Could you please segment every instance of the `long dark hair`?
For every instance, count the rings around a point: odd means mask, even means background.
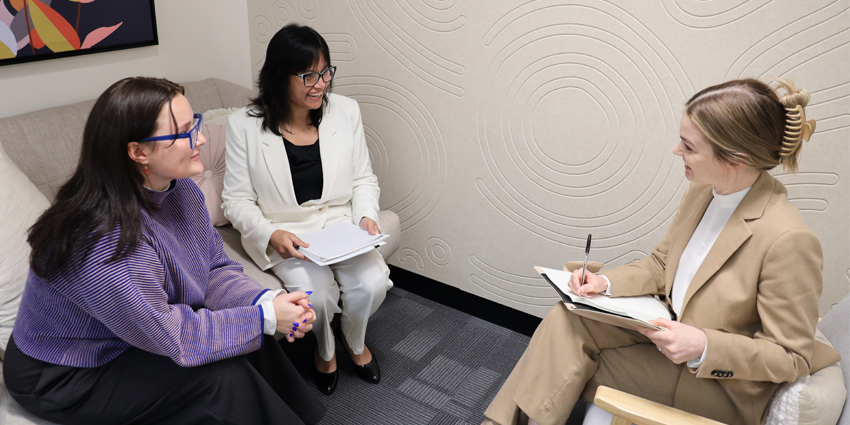
[[[79,259],[81,265],[94,243],[120,224],[120,234],[115,252],[110,261],[116,260],[134,251],[141,232],[141,208],[155,209],[144,193],[144,179],[140,167],[128,154],[128,144],[151,136],[157,130],[157,121],[163,106],[179,93],[183,93],[182,87],[168,80],[142,77],[121,79],[108,88],[97,100],[86,122],[78,165],[71,179],[61,187],[52,206],[46,210],[29,230],[28,241],[32,248],[30,263],[32,270],[39,276],[47,278]],[[175,128],[177,124],[172,112]]]
[[[268,46],[265,60],[258,77],[259,95],[251,101],[248,110],[249,115],[258,118],[262,118],[262,129],[281,136],[279,126],[287,127],[291,122],[292,114],[288,97],[291,76],[305,72],[313,65],[324,59],[327,66],[331,66],[329,48],[322,36],[311,27],[290,23],[279,30],[271,39]],[[321,108],[309,111],[310,124],[318,128],[322,118],[324,109],[328,102],[328,94],[332,88],[333,80],[328,85],[323,96]]]

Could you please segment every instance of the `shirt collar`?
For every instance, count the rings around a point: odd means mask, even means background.
[[[714,198],[713,200],[719,207],[726,208],[736,208],[748,192],[750,191],[751,187],[749,187],[734,193],[726,195],[718,195],[712,186],[712,194]]]

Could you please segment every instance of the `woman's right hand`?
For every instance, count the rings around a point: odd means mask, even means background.
[[[308,259],[296,249],[300,246],[309,247],[309,245],[301,240],[294,234],[290,232],[282,230],[275,230],[270,238],[269,244],[283,259],[294,258],[305,260]]]
[[[608,286],[607,280],[603,277],[594,274],[589,271],[585,273],[585,280],[583,284],[580,284],[582,272],[582,268],[580,268],[573,271],[568,286],[574,293],[580,296],[585,296],[589,294],[601,293],[607,290]]]
[[[312,329],[312,324],[316,318],[316,314],[309,302],[309,294],[301,291],[290,293],[282,293],[275,297],[272,302],[274,307],[277,320],[277,330],[285,334],[287,341],[292,342],[297,338],[301,338]]]

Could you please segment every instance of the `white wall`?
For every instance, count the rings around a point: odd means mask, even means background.
[[[252,87],[247,8],[246,1],[218,0],[155,0],[159,45],[67,58],[4,66],[0,67],[0,118],[59,105],[95,98],[112,83],[124,77],[142,75],[168,78],[176,82],[190,82],[212,77],[220,78],[248,87]]]
[[[586,235],[593,233],[591,259],[615,266],[647,255],[663,236],[686,186],[681,160],[670,152],[677,140],[679,119],[685,100],[704,87],[734,78],[786,76],[813,92],[808,117],[818,119],[816,135],[803,148],[800,175],[777,175],[823,245],[825,256],[823,312],[850,290],[850,0],[723,0],[536,0],[468,1],[446,0],[248,0],[252,63],[261,65],[268,41],[277,29],[293,20],[311,25],[327,38],[337,72],[335,91],[359,100],[374,169],[382,185],[381,205],[400,214],[403,244],[391,264],[524,311],[542,316],[558,297],[532,270],[532,265],[559,267],[565,260],[582,259]]]

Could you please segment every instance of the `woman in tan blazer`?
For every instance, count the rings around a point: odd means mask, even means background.
[[[296,235],[322,229],[336,222],[356,223],[373,234],[378,233],[379,190],[376,177],[372,171],[358,104],[353,99],[329,93],[336,66],[332,66],[326,41],[312,28],[291,24],[281,29],[270,41],[265,61],[259,76],[259,96],[247,107],[229,116],[226,137],[226,170],[223,193],[223,213],[241,233],[243,247],[260,268],[274,271],[288,291],[307,291],[316,314],[313,331],[317,339],[314,381],[323,394],[333,393],[338,381],[334,337],[330,324],[335,313],[341,313],[342,338],[361,378],[377,384],[381,377],[377,361],[365,345],[365,336],[368,319],[382,303],[390,286],[389,270],[380,254],[375,250],[329,266],[317,266],[296,249],[307,245]],[[280,329],[283,333],[296,332],[300,324],[294,323],[291,329]]]
[[[598,385],[606,385],[664,404],[730,424],[762,424],[768,402],[780,383],[795,380],[837,360],[835,351],[815,343],[814,335],[822,286],[822,254],[819,241],[787,198],[785,187],[766,171],[780,164],[794,173],[800,148],[814,130],[814,120],[806,122],[804,110],[810,94],[780,80],[787,93],[780,99],[769,86],[756,80],[736,80],[708,88],[691,97],[680,122],[680,140],[672,152],[683,158],[686,176],[691,183],[663,240],[645,259],[595,275],[590,272],[580,285],[581,269],[574,272],[570,285],[576,293],[607,293],[611,296],[661,295],[677,320],[659,319],[650,323],[669,329],[662,331],[640,328],[635,332],[569,314],[563,304],[556,305],[539,326],[522,358],[486,411],[486,423],[564,425],[578,397],[591,401]]]

